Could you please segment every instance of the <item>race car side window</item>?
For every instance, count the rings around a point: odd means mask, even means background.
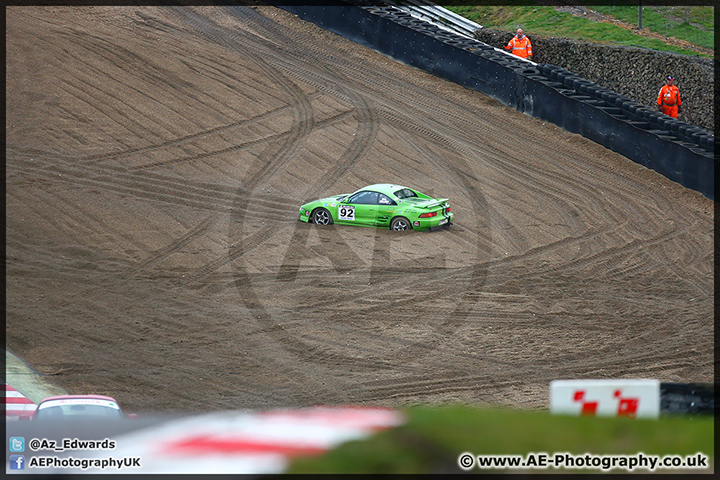
[[[402,199],[406,198],[417,197],[417,195],[412,190],[405,188],[394,192],[394,195],[398,198]]]
[[[373,205],[377,204],[378,194],[377,192],[367,191],[361,191],[351,196],[348,200],[348,204],[360,204]]]
[[[378,203],[381,205],[397,205],[397,203],[389,197],[387,195],[380,193],[378,199]]]

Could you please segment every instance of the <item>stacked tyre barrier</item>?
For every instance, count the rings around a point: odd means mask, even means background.
[[[698,383],[660,383],[661,409],[661,413],[667,415],[714,415],[714,384]]]
[[[326,5],[275,5],[310,22],[391,57],[397,60],[485,94],[524,113],[555,124],[570,132],[580,134],[651,169],[688,188],[693,189],[714,200],[714,136],[708,131],[664,115],[633,100],[571,73],[558,66],[532,63],[518,58],[477,40],[456,34],[383,2],[349,2]]]

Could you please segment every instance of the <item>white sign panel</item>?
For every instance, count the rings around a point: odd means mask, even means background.
[[[658,418],[660,413],[660,384],[659,380],[640,379],[636,380],[628,379],[605,379],[603,380],[555,380],[550,383],[550,411],[554,414],[602,416],[625,416],[635,418]]]

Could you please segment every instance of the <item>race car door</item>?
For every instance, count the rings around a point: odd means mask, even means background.
[[[397,203],[386,195],[379,193],[378,200],[378,208],[377,212],[376,225],[388,227],[390,223],[391,218],[396,214],[397,210]]]
[[[346,201],[338,205],[338,223],[344,224],[365,225],[374,225],[377,214],[377,209],[378,193],[371,191],[362,191],[354,194]]]

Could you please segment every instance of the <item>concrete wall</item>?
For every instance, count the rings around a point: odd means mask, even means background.
[[[675,76],[675,84],[679,87],[683,104],[680,120],[714,132],[714,72],[712,59],[664,53],[640,48],[613,46],[579,42],[561,38],[536,36],[526,32],[533,45],[533,62],[557,65],[577,75],[632,99],[642,104],[656,108],[657,95],[668,74]],[[515,33],[491,29],[481,29],[474,34],[477,39],[494,47],[503,48]]]

